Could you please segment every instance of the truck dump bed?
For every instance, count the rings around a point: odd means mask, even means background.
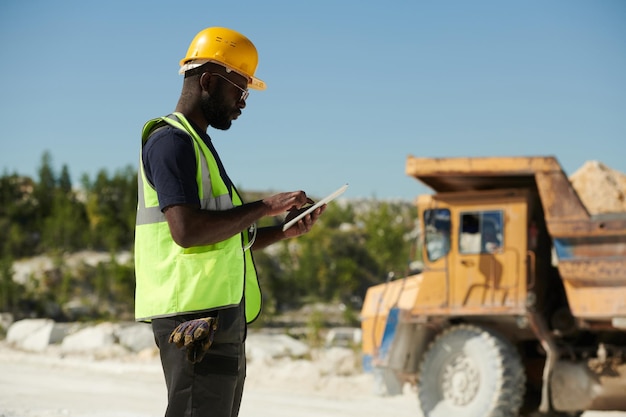
[[[546,226],[554,247],[558,269],[564,285],[572,313],[575,317],[589,321],[612,322],[615,327],[626,328],[626,212],[593,216],[587,211],[555,157],[491,157],[469,158],[420,158],[408,156],[406,166],[406,174],[414,177],[437,192],[450,192],[504,189],[528,189],[540,199]]]

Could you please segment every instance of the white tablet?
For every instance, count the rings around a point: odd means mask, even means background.
[[[291,220],[283,225],[283,231],[287,230],[305,216],[313,211],[317,208],[324,204],[328,203],[339,196],[345,192],[348,187],[348,184],[345,184],[335,191],[327,196],[323,198],[313,205],[307,208],[307,209]]]

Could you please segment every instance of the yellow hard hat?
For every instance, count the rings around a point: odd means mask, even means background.
[[[262,90],[266,89],[266,85],[262,80],[253,77],[258,63],[258,54],[255,46],[247,37],[233,30],[220,27],[210,27],[199,32],[192,41],[185,57],[180,62],[181,68],[180,73],[208,62],[215,62],[248,78],[248,88]]]

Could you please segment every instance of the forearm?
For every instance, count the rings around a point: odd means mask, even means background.
[[[186,205],[175,205],[168,207],[164,211],[172,237],[177,244],[185,248],[195,246],[214,244],[225,240],[245,230],[260,219],[267,216],[276,216],[288,213],[292,213],[286,217],[295,216],[302,207],[312,202],[302,190],[294,192],[282,193],[254,202],[245,204],[223,211],[202,210],[198,206]],[[255,248],[260,248],[285,238],[295,237],[308,232],[325,207],[324,205],[305,217],[287,230],[283,232],[281,227],[260,232],[259,243]]]
[[[325,209],[327,205],[323,205],[312,212],[284,231],[282,225],[266,227],[258,229],[256,239],[251,249],[257,250],[262,249],[281,240],[300,236],[309,232],[319,217]]]
[[[265,248],[275,243],[288,237],[282,230],[282,225],[274,226],[259,228],[257,232],[256,238],[252,247],[253,250],[260,250]]]
[[[241,232],[266,215],[267,209],[261,201],[257,201],[223,211],[216,211],[202,210],[196,207],[186,206],[174,206],[167,209],[165,213],[172,235],[177,244],[183,247],[199,246],[213,244],[223,241]]]

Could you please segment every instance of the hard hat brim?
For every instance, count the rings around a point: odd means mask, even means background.
[[[258,78],[244,74],[241,72],[222,62],[216,60],[208,59],[197,59],[195,60],[182,60],[180,64],[181,66],[178,72],[182,75],[187,71],[193,69],[202,65],[208,62],[212,62],[224,67],[227,71],[231,71],[235,72],[248,79],[248,88],[256,90],[265,90],[267,87],[266,83]]]
[[[267,87],[265,82],[257,78],[253,77],[252,76],[248,84],[248,88],[256,90],[265,90]]]

